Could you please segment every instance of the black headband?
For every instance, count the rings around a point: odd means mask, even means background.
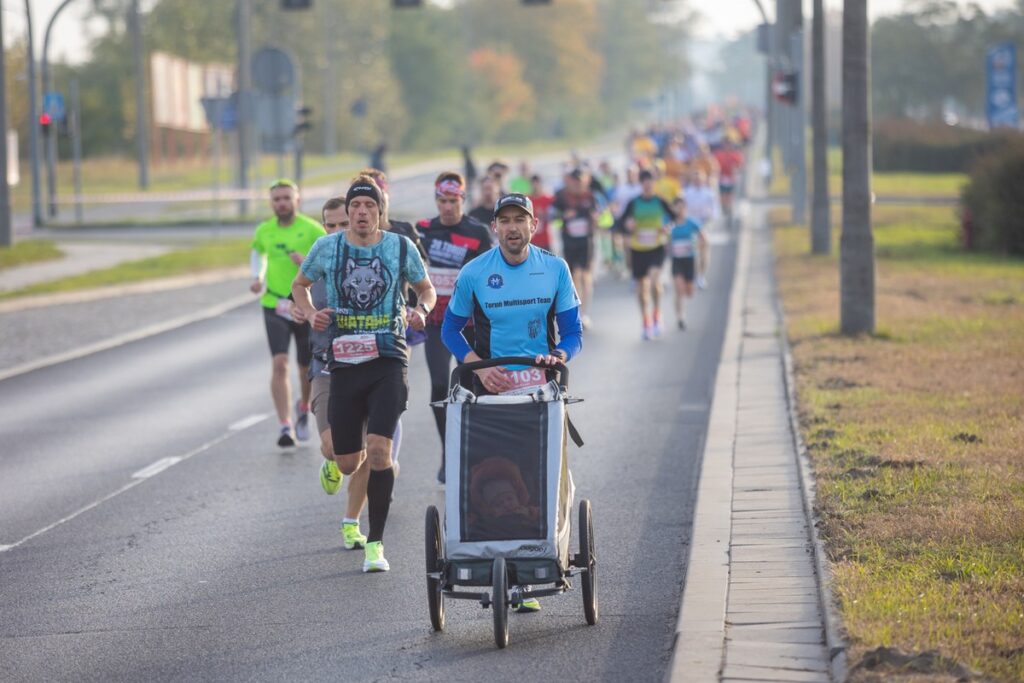
[[[379,189],[375,185],[363,182],[352,184],[348,190],[346,197],[346,205],[349,205],[355,197],[367,197],[373,199],[380,209],[382,202]]]

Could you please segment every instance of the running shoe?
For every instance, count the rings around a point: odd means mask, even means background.
[[[443,464],[439,469],[437,475],[437,481],[439,485],[444,486],[445,484],[445,469]]]
[[[707,282],[704,276],[701,275],[697,277],[696,282],[698,289],[705,290],[707,286]]]
[[[295,432],[296,436],[299,441],[306,441],[310,438],[308,421],[309,419],[309,411],[300,411],[300,403],[296,402],[296,411]]]
[[[339,489],[343,480],[343,476],[334,460],[325,459],[320,469],[320,480],[323,490],[329,495],[334,495]]]
[[[653,330],[652,326],[645,325],[643,328],[642,339],[645,341],[653,339]]]
[[[588,315],[581,316],[581,323],[583,330],[587,330],[591,329],[592,325],[592,321]]]
[[[277,441],[277,446],[284,448],[295,447],[295,441],[292,434],[292,429],[290,425],[286,425],[281,427],[280,435]]]
[[[358,523],[343,523],[341,527],[341,532],[343,536],[345,549],[350,550],[358,548],[365,548],[367,539],[360,531]],[[364,565],[364,572],[366,570]]]
[[[364,556],[363,571],[364,573],[389,571],[390,567],[388,561],[384,558],[382,541],[365,543],[364,548]]]
[[[521,601],[515,611],[518,613],[531,613],[540,611],[541,607],[537,598],[529,598]]]
[[[679,319],[677,323],[678,328],[681,332],[682,331],[686,329],[686,324],[684,320],[683,319]]]
[[[660,337],[662,333],[661,323],[660,319],[655,319],[651,328],[651,337],[654,338]]]

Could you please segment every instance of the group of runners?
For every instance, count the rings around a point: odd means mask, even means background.
[[[676,325],[685,330],[684,302],[708,269],[706,227],[718,214],[740,165],[726,167],[718,157],[734,148],[725,140],[716,151],[686,127],[633,136],[630,161],[621,179],[605,161],[594,166],[574,156],[551,192],[525,162],[513,174],[507,164],[495,161],[478,181],[476,206],[467,206],[467,182],[458,171],[439,173],[433,187],[437,215],[412,224],[390,218],[388,182],[384,172],[369,167],[352,180],[345,194],[324,203],[319,222],[299,212],[299,189],[289,180],[274,181],[269,194],[274,217],[257,227],[252,243],[252,292],[259,293],[272,360],[271,395],[279,422],[278,445],[287,448],[310,438],[310,413],[316,421],[323,460],[319,474],[324,492],[334,495],[348,476],[346,511],[340,528],[345,549],[364,549],[363,572],[388,571],[382,540],[392,498],[402,440],[401,417],[408,405],[408,368],[413,346],[423,344],[433,403],[446,397],[452,364],[503,356],[530,356],[546,366],[567,362],[580,351],[593,297],[595,263],[602,263],[613,273],[630,272],[635,282],[645,341],[662,335],[662,269],[669,258],[675,289]],[[476,371],[471,389],[479,394],[529,390],[522,379],[539,375],[501,367]],[[294,404],[288,375],[290,339],[295,338],[300,382]],[[435,406],[434,417],[442,451],[438,482],[444,484],[445,412]],[[358,519],[366,508],[369,527],[364,535]],[[523,611],[539,608],[530,600]]]

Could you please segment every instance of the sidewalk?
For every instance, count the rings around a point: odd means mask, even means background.
[[[837,634],[820,551],[810,518],[813,487],[806,464],[800,460],[789,394],[782,326],[775,293],[770,234],[762,207],[754,209],[741,234],[727,330],[717,377],[694,518],[694,529],[669,681],[842,681],[844,660]]]
[[[0,292],[5,292],[52,280],[86,273],[114,266],[124,262],[142,259],[163,254],[171,250],[170,246],[147,244],[95,244],[68,242],[61,242],[59,248],[64,253],[64,257],[49,261],[13,267],[0,270]]]

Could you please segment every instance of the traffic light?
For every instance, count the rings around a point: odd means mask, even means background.
[[[302,106],[296,109],[296,122],[293,135],[299,135],[309,130],[313,127],[312,121],[310,119],[313,112],[313,108],[309,106]]]
[[[286,11],[291,10],[306,10],[311,8],[312,4],[312,0],[281,0],[281,9]]]
[[[38,120],[42,134],[45,136],[49,135],[52,127],[53,120],[49,113],[44,112],[39,115]]]
[[[772,85],[772,92],[775,99],[780,102],[791,105],[795,105],[799,99],[799,74],[795,71],[785,71],[774,74]]]

